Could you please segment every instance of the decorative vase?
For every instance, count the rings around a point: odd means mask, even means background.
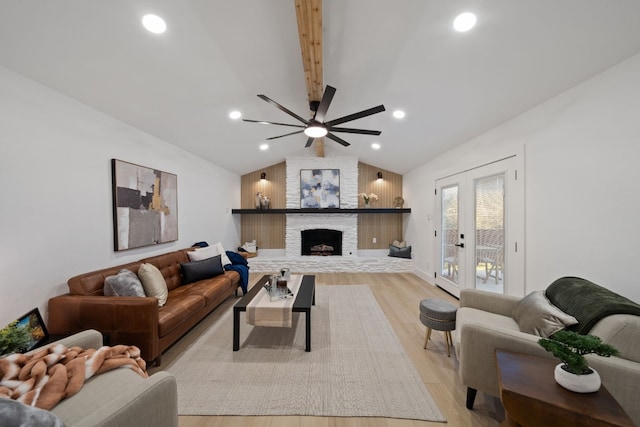
[[[577,375],[567,371],[562,368],[563,364],[561,363],[556,366],[554,373],[554,377],[557,383],[568,390],[579,393],[590,393],[599,390],[601,383],[601,379],[598,373],[592,368],[590,368],[592,372],[584,375]]]
[[[261,199],[261,209],[270,209],[270,198],[265,196],[264,195]]]
[[[365,201],[364,206],[365,209],[371,208],[369,207],[371,206],[370,202]]]

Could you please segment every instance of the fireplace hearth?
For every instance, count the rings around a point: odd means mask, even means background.
[[[301,256],[338,256],[342,255],[342,231],[327,229],[312,229],[301,231]]]

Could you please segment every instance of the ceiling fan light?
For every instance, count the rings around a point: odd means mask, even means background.
[[[328,132],[326,128],[321,126],[310,126],[306,128],[305,127],[304,133],[306,136],[314,138],[320,138],[326,136]]]

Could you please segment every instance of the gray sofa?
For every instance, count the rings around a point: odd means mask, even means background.
[[[127,426],[136,427],[144,426],[163,427],[178,427],[177,400],[177,388],[175,378],[165,371],[158,372],[145,379],[129,369],[115,369],[90,378],[83,386],[78,393],[62,401],[51,410],[67,427],[76,426],[92,427],[101,426],[123,427]],[[103,339],[101,334],[94,330],[87,330],[58,341],[68,347],[77,346],[84,348],[99,348],[102,344]]]
[[[640,313],[640,305],[581,278],[567,277],[559,279],[547,288],[545,294],[552,304],[563,312],[575,317],[578,323],[566,328],[581,333],[586,333],[600,337],[603,342],[615,346],[620,352],[619,356],[607,358],[593,355],[586,355],[589,365],[598,371],[605,386],[638,426],[640,423],[640,406],[637,401],[640,390]],[[522,331],[513,313],[522,298],[503,295],[478,290],[464,289],[460,295],[460,307],[457,313],[456,328],[454,332],[454,345],[459,363],[459,375],[463,384],[467,387],[467,408],[472,409],[477,389],[492,396],[499,396],[497,373],[495,367],[495,349],[501,349],[552,358],[552,354],[544,350],[538,343],[540,336]],[[610,301],[616,301],[614,310]]]

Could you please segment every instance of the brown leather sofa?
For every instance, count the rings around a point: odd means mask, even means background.
[[[48,304],[48,328],[51,334],[70,334],[89,329],[95,329],[102,333],[107,345],[125,344],[139,346],[143,358],[147,361],[159,365],[162,352],[168,348],[190,329],[229,297],[237,294],[237,289],[240,284],[240,275],[234,271],[226,271],[220,275],[183,286],[180,263],[190,262],[187,253],[194,248],[189,248],[147,258],[134,262],[79,275],[68,280],[69,293],[51,298]],[[122,269],[128,269],[137,274],[139,266],[143,263],[154,264],[161,272],[169,290],[166,304],[160,308],[156,297],[123,297],[104,296],[103,291],[105,277],[117,274]]]

